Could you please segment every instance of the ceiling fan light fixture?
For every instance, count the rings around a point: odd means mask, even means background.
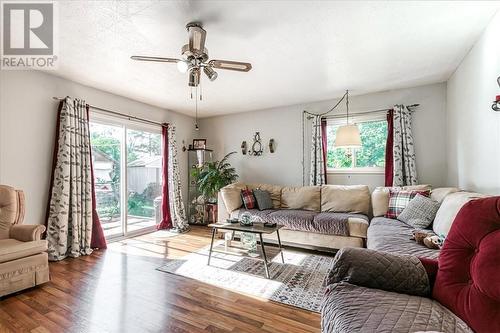
[[[189,62],[187,61],[181,60],[177,62],[177,69],[182,73],[187,73],[187,72],[189,69],[191,67]]]
[[[196,87],[199,85],[200,77],[200,72],[199,68],[192,68],[189,72],[189,81],[188,85],[191,87]]]
[[[203,69],[204,72],[209,79],[211,81],[215,81],[217,79],[218,75],[218,73],[212,68],[208,66],[205,66]]]

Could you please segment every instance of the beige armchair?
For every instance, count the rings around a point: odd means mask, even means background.
[[[41,236],[45,229],[44,225],[21,225],[23,221],[25,208],[24,201],[24,193],[9,186],[0,185],[0,297],[15,292],[41,284],[49,281],[49,273],[47,249],[47,240],[41,240]]]

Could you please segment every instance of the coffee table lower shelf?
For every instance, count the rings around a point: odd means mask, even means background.
[[[249,251],[248,249],[244,248],[241,242],[232,240],[230,246],[226,247],[224,243],[221,243],[213,247],[212,252],[217,252],[232,255],[238,255],[236,256],[246,257],[259,260],[264,260],[264,256],[260,245],[258,245],[256,251]],[[280,254],[280,249],[276,247],[267,246],[265,251],[267,256],[268,262],[272,261],[276,256]]]
[[[262,233],[269,234],[276,232],[277,236],[279,249],[276,253],[281,255],[282,262],[284,263],[284,260],[279,232],[280,226],[267,227],[261,223],[250,226],[243,226],[226,223],[215,223],[208,226],[212,228],[211,241],[207,265],[210,265],[211,257],[213,251],[239,255],[262,260],[264,264],[266,278],[270,279],[269,268],[268,253],[274,252],[271,247],[265,247],[263,240]],[[214,246],[214,240],[217,230],[232,231],[232,242],[234,242],[234,232],[246,232],[256,234],[258,237],[260,245],[257,248],[256,252],[251,252],[245,249],[241,246],[229,246],[226,248],[224,244]],[[274,254],[270,259],[274,258]],[[234,245],[239,244],[239,242],[235,244]]]

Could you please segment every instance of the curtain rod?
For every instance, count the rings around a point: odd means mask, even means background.
[[[350,112],[350,115],[353,116],[368,114],[372,113],[383,112],[388,111],[394,109],[392,108],[387,108],[385,109],[381,109],[368,111],[362,112]],[[329,116],[323,116],[320,118],[325,119],[343,118],[347,115],[344,113],[345,114],[340,114]],[[407,108],[411,111],[416,111],[409,108],[414,108],[419,106],[421,104],[411,104],[413,105],[408,105]],[[312,119],[313,117],[308,115],[307,119]]]
[[[129,120],[133,120],[145,123],[161,126],[165,126],[165,124],[158,122],[138,117],[132,116],[118,112],[112,110],[106,109],[88,104],[85,104],[90,108],[103,112],[109,113],[120,117],[126,118]],[[66,97],[51,97],[55,100],[61,101],[66,99]]]

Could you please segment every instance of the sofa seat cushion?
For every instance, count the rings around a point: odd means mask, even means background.
[[[0,263],[2,263],[26,257],[47,251],[47,240],[41,240],[26,242],[19,241],[14,239],[4,239],[0,241]]]
[[[287,230],[311,232],[316,233],[332,235],[350,236],[366,238],[366,230],[368,226],[368,218],[364,215],[360,214],[338,213],[333,213],[327,212],[321,213],[305,210],[294,210],[290,209],[270,210],[261,211],[256,209],[242,209],[231,212],[231,218],[239,218],[245,212],[251,213],[251,221],[258,223],[276,223],[283,226]]]
[[[269,221],[269,219],[268,215],[278,210],[265,210],[261,211],[257,209],[246,209],[242,208],[231,212],[230,217],[232,219],[238,219],[243,213],[247,212],[251,214],[251,221],[255,223],[264,223]]]
[[[367,248],[396,254],[406,254],[426,258],[436,259],[439,254],[439,250],[435,249],[430,249],[411,240],[413,228],[398,220],[381,217],[375,217],[370,223],[367,233]]]
[[[314,232],[346,236],[352,236],[366,238],[366,231],[368,227],[368,217],[362,214],[341,213],[327,212],[323,212],[316,215],[313,222],[315,230]]]
[[[447,332],[473,332],[470,328],[459,318],[438,302],[429,298],[385,291],[378,289],[371,289],[343,282],[330,285],[322,304],[322,333],[345,332],[411,332],[424,331]]]

